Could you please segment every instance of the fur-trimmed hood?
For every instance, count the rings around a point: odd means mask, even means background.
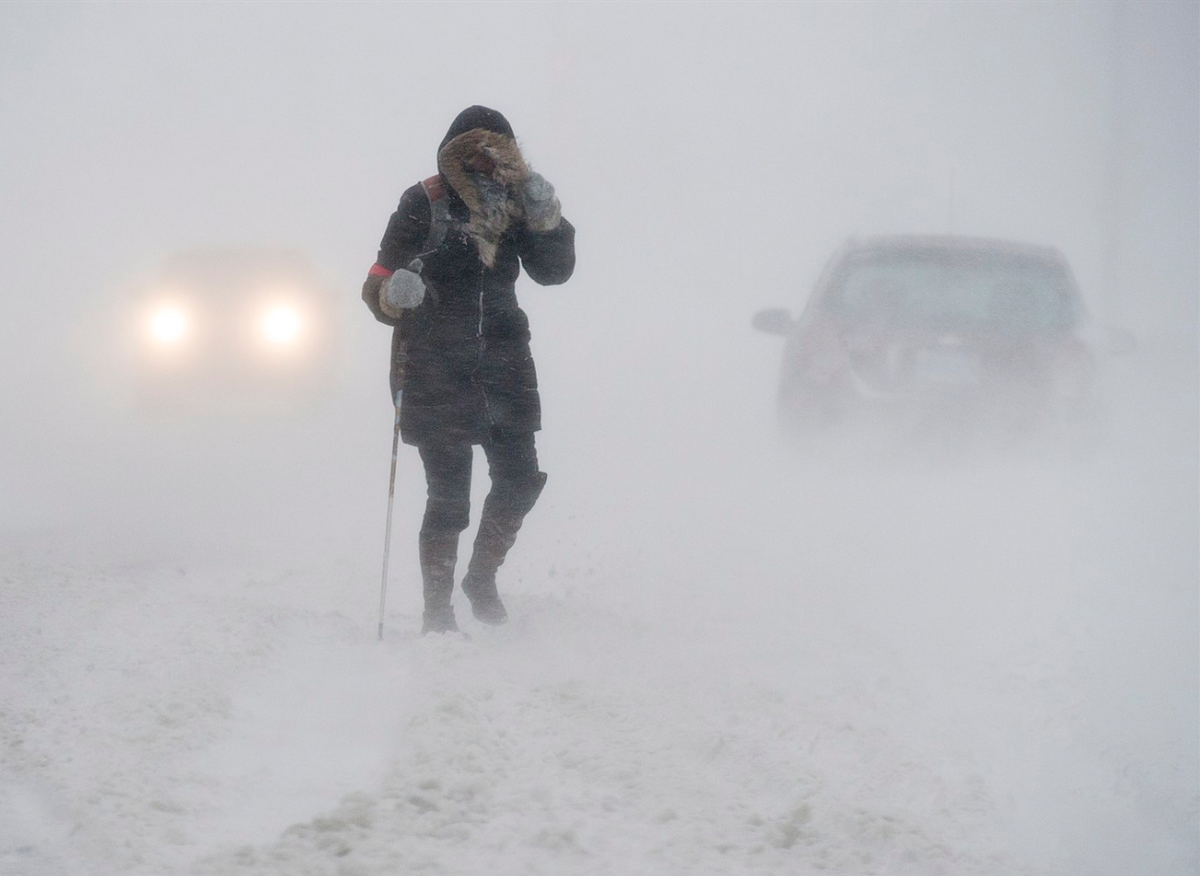
[[[469,219],[464,228],[477,247],[481,260],[489,268],[494,266],[496,250],[503,235],[524,218],[520,191],[530,172],[506,120],[498,113],[483,107],[472,107],[462,113],[451,127],[438,152],[437,163],[440,174],[469,209]]]

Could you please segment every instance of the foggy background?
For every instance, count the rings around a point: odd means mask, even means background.
[[[1046,792],[1013,818],[1007,847],[1030,860],[1087,861],[1062,873],[1179,873],[1195,862],[1198,542],[1197,357],[1200,250],[1198,7],[1193,3],[422,3],[98,4],[0,4],[0,575],[9,594],[40,586],[21,570],[236,567],[321,570],[345,612],[374,630],[392,418],[386,376],[389,336],[359,301],[359,289],[401,191],[435,171],[435,148],[457,112],[479,102],[506,114],[531,165],[552,181],[577,232],[578,269],[568,285],[544,290],[522,277],[517,292],[531,321],[545,416],[537,447],[550,484],[507,569],[531,592],[585,599],[593,588],[635,615],[668,624],[674,604],[699,604],[712,623],[752,635],[768,607],[801,599],[796,630],[815,654],[862,649],[890,635],[932,700],[970,685],[949,666],[1015,652],[1053,663],[1058,641],[1087,642],[1066,659],[1082,725],[1108,728],[1100,743],[1063,730],[1046,751],[1008,745],[999,727],[1030,718],[980,706],[969,725],[991,739],[995,787]],[[1063,250],[1098,321],[1134,331],[1138,352],[1103,366],[1112,430],[1104,449],[1089,463],[926,473],[815,472],[776,446],[773,407],[781,344],[749,328],[755,310],[779,304],[797,313],[827,257],[847,235],[942,231],[1028,240]],[[330,407],[309,418],[167,421],[137,416],[121,362],[128,296],[171,253],[198,246],[243,244],[293,247],[305,253],[340,299],[338,392]],[[415,543],[425,488],[415,451],[401,449],[389,599],[397,626],[413,626],[419,607]],[[1139,814],[1079,807],[1095,764],[1067,762],[1076,745],[1125,761]],[[701,663],[723,661],[676,632],[671,647]],[[1058,701],[1032,687],[1020,702]],[[474,492],[487,489],[480,459]]]
[[[927,231],[1011,237],[1058,246],[1067,256],[1097,318],[1134,330],[1150,353],[1194,358],[1197,324],[1195,11],[1192,4],[779,4],[521,5],[243,4],[230,7],[7,3],[0,65],[0,189],[7,212],[2,240],[4,369],[6,459],[16,477],[40,480],[34,496],[22,494],[6,514],[19,527],[53,489],[57,514],[85,488],[102,420],[120,399],[118,306],[138,280],[178,249],[208,245],[283,245],[304,251],[343,299],[347,393],[381,385],[388,334],[367,317],[356,294],[400,191],[433,169],[433,151],[453,114],[470,103],[495,105],[510,117],[533,165],[558,185],[567,214],[579,228],[579,269],[569,288],[525,291],[551,424],[572,422],[578,398],[619,406],[595,415],[619,437],[645,394],[668,410],[690,394],[722,399],[718,428],[768,407],[777,348],[745,330],[752,311],[772,303],[798,308],[830,251],[848,235]],[[339,433],[356,433],[390,417],[385,404],[359,407]],[[638,361],[611,399],[613,358]],[[691,445],[711,430],[685,420],[671,431]],[[669,371],[672,389],[663,399],[651,375]],[[694,361],[725,364],[699,373]]]

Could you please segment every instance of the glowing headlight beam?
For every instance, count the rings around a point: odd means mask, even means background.
[[[182,341],[189,331],[189,319],[187,313],[181,308],[170,304],[159,308],[150,316],[148,327],[151,338],[157,343],[168,346],[177,344]]]
[[[286,305],[278,305],[265,312],[262,318],[260,326],[264,338],[273,345],[284,346],[295,343],[300,338],[302,322],[299,312],[293,307]]]

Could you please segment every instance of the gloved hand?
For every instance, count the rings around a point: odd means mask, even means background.
[[[420,305],[424,299],[426,286],[418,273],[422,265],[419,260],[414,260],[409,269],[397,269],[388,281],[380,288],[380,308],[385,314],[394,319],[399,319],[403,310],[414,308]]]
[[[541,174],[531,171],[521,188],[521,199],[525,214],[526,227],[537,232],[549,231],[557,227],[561,219],[561,208],[553,186]]]

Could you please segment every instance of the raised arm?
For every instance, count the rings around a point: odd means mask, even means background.
[[[553,230],[538,232],[525,230],[520,241],[520,255],[524,269],[531,279],[541,285],[556,285],[564,283],[571,277],[575,266],[574,227],[563,217]]]
[[[524,217],[524,231],[520,243],[520,256],[525,270],[534,281],[542,285],[556,285],[566,282],[572,274],[575,265],[574,228],[561,214],[560,204],[553,186],[538,173],[532,171],[524,181],[521,190],[521,198]]]

